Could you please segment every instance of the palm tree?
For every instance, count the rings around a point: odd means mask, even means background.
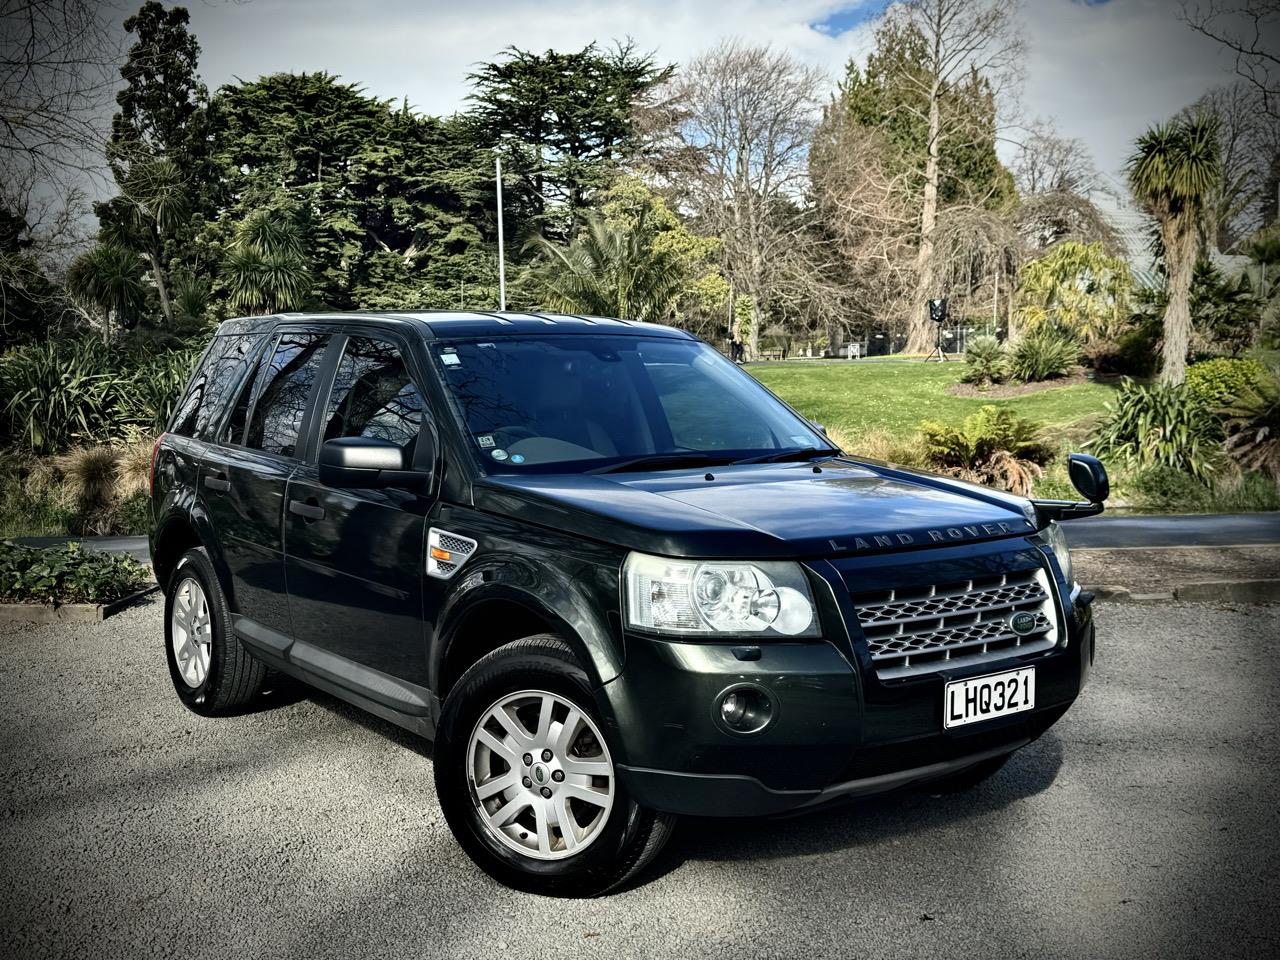
[[[162,265],[166,236],[170,236],[188,215],[188,197],[183,173],[175,162],[168,158],[149,158],[133,163],[122,180],[120,196],[113,202],[122,208],[125,215],[112,223],[103,239],[115,247],[135,250],[146,260],[159,298],[161,309],[167,323],[172,327],[174,315],[165,269]]]
[[[68,290],[73,298],[96,307],[104,316],[104,340],[109,339],[113,322],[123,327],[132,326],[143,314],[146,308],[146,290],[141,263],[133,251],[115,244],[103,243],[80,255],[69,265],[67,275]]]
[[[670,252],[654,250],[648,242],[645,213],[641,212],[634,229],[626,230],[609,225],[596,211],[583,213],[584,229],[566,248],[538,236],[533,236],[525,247],[542,255],[542,261],[534,270],[532,276],[536,296],[551,309],[653,322],[673,316],[675,301],[684,284],[684,267]]]
[[[1168,301],[1164,318],[1164,340],[1161,382],[1179,384],[1185,380],[1186,356],[1191,324],[1189,293],[1199,245],[1199,226],[1221,177],[1219,146],[1217,136],[1218,120],[1205,112],[1188,118],[1180,118],[1149,128],[1136,142],[1137,150],[1128,162],[1128,179],[1134,198],[1152,213],[1158,224],[1168,280]]]
[[[232,306],[246,312],[267,314],[300,307],[305,299],[310,287],[310,273],[301,233],[293,221],[266,211],[256,211],[237,226],[234,241],[224,263],[224,272],[227,279]]]

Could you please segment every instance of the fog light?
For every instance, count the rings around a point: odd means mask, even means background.
[[[771,696],[762,688],[752,685],[737,685],[721,693],[716,703],[715,716],[721,726],[731,732],[738,734],[752,734],[761,732],[770,725],[776,713]]]

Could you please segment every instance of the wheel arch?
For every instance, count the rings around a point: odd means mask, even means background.
[[[486,654],[509,642],[541,633],[555,634],[569,646],[586,670],[592,686],[596,687],[616,677],[621,671],[620,647],[614,642],[608,625],[590,611],[586,601],[568,584],[564,590],[548,589],[544,582],[538,592],[510,583],[486,583],[471,588],[450,605],[442,618],[429,667],[429,685],[442,702],[464,671]]]

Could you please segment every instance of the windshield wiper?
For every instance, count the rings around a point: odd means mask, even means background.
[[[746,458],[732,461],[736,464],[747,464],[783,462],[793,460],[806,460],[820,457],[831,458],[839,455],[840,451],[834,448],[803,447],[779,451],[754,457]]]
[[[660,453],[642,456],[587,470],[586,473],[599,474],[639,471],[649,469],[675,469],[685,467],[697,467],[728,464],[734,462],[730,457],[699,453]]]

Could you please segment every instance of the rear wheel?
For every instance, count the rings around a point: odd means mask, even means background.
[[[215,715],[234,711],[250,701],[261,691],[267,668],[243,647],[230,628],[230,613],[226,599],[206,550],[197,547],[183,555],[172,574],[166,594],[165,627],[166,654],[172,681],[180,699],[191,711],[204,715]]]
[[[671,831],[674,818],[643,809],[630,799],[620,782],[594,706],[587,675],[564,642],[545,634],[511,643],[484,657],[465,673],[446,699],[435,749],[435,781],[446,819],[463,848],[482,869],[510,887],[546,895],[580,897],[600,895],[626,883],[658,854]]]

